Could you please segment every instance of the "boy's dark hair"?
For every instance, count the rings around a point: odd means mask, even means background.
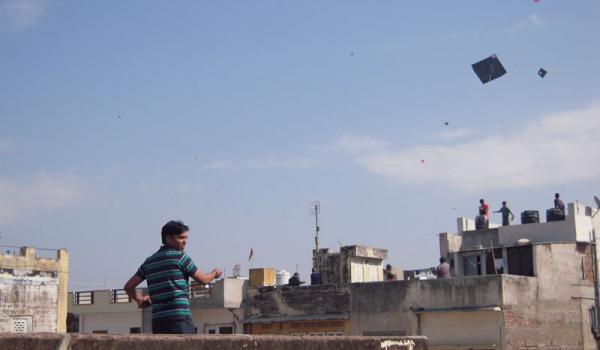
[[[508,202],[504,201],[503,200],[502,205],[506,205],[507,203]]]
[[[440,257],[439,261],[441,262],[439,263],[443,263],[446,262],[446,258],[444,257]]]
[[[480,202],[482,205],[484,203],[484,199],[480,199],[479,203]]]
[[[177,235],[181,234],[185,232],[189,231],[189,227],[179,220],[172,220],[168,222],[162,227],[161,233],[162,243],[166,245],[166,236]]]
[[[560,196],[560,194],[559,193],[555,193],[555,198],[559,198]]]

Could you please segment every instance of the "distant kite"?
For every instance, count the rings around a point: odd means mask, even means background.
[[[506,71],[495,54],[494,54],[489,57],[471,65],[474,71],[483,84],[487,83],[506,74]]]
[[[544,78],[547,73],[547,71],[545,69],[541,68],[540,68],[538,72],[538,75],[542,78]]]

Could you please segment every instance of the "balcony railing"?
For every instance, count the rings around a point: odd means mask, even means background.
[[[92,291],[79,291],[81,292],[77,292],[73,293],[73,304],[76,305],[90,305],[94,303],[94,292]]]
[[[114,290],[110,290],[110,297],[109,301],[111,304],[122,303],[130,303],[131,299],[127,294],[124,289],[112,289]]]

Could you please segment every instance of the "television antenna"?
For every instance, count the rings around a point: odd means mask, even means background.
[[[315,215],[315,253],[313,259],[313,267],[318,270],[319,263],[318,258],[319,260],[319,234],[320,230],[318,217],[321,209],[320,201],[313,201],[308,204],[309,211],[309,215]]]

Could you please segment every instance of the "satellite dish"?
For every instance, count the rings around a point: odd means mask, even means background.
[[[599,210],[600,212],[600,198],[597,197],[599,196],[594,196],[595,203],[596,203],[597,207],[596,214],[595,212],[592,216],[592,219],[598,212]]]

